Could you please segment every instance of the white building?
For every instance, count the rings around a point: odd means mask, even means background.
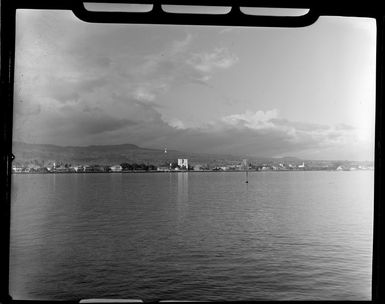
[[[74,166],[73,168],[75,171],[76,172],[84,172],[85,171],[85,167],[84,167],[81,165],[76,165],[78,166]]]
[[[115,166],[111,166],[110,168],[112,172],[121,172],[122,170],[122,166],[118,165],[113,165]]]
[[[188,159],[178,159],[178,165],[181,169],[182,168],[188,169]]]
[[[23,168],[24,167],[16,166],[12,166],[12,171],[15,172],[19,173],[22,172]]]

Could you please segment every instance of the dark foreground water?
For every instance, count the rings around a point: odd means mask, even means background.
[[[244,173],[223,173],[85,174],[13,175],[12,205],[10,290],[14,299],[134,298],[145,300],[165,299],[196,300],[370,300],[371,294],[373,185],[373,171],[356,171],[352,172],[257,172],[249,174],[249,184],[244,183]]]

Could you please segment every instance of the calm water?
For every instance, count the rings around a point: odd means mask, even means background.
[[[249,174],[249,184],[244,184],[244,173],[226,173],[86,174],[13,175],[13,201],[12,206],[10,291],[14,299],[74,299],[102,297],[143,299],[220,300],[370,300],[371,294],[373,184],[373,171],[356,171],[352,172],[257,172]]]

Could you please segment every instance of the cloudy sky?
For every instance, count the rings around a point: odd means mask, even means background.
[[[372,160],[374,155],[375,53],[376,23],[370,19],[322,17],[312,26],[298,29],[268,28],[247,28],[105,24],[89,24],[78,20],[71,12],[59,11],[19,10],[17,15],[14,124],[14,140],[35,143],[66,145],[115,144],[129,143],[151,148],[164,148],[195,152],[244,154],[256,156],[295,156],[310,159],[333,159]]]

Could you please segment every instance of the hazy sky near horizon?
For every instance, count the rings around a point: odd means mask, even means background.
[[[14,140],[35,143],[66,145],[116,144],[129,143],[151,148],[164,148],[206,153],[220,153],[259,156],[294,156],[311,159],[332,159],[373,160],[374,146],[376,24],[373,19],[322,17],[313,25],[303,28],[238,28],[222,27],[104,24],[83,23],[68,11],[18,10],[17,15],[15,72]]]

